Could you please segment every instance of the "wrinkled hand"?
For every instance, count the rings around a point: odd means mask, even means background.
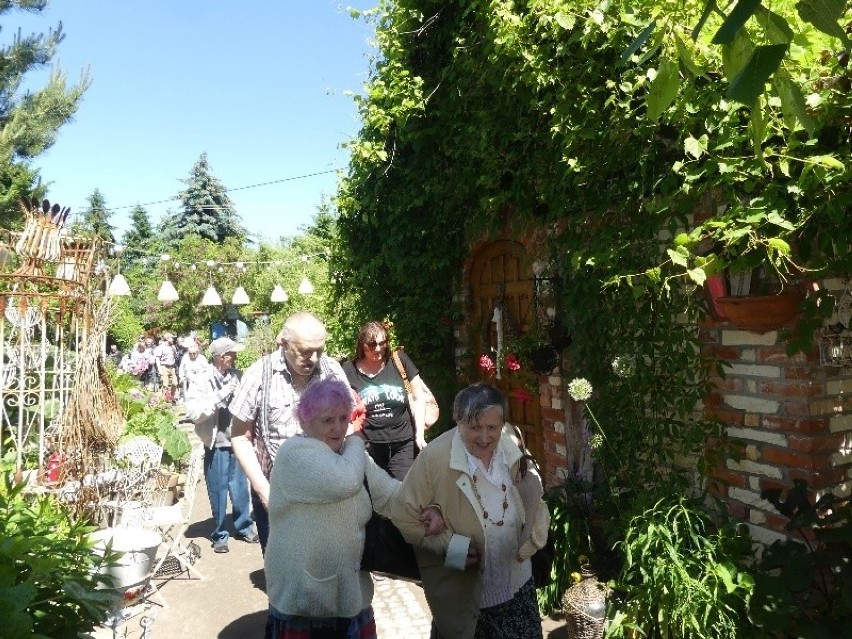
[[[424,524],[425,536],[429,537],[440,534],[446,530],[446,526],[443,517],[438,508],[432,506],[423,509],[418,517],[419,521]]]

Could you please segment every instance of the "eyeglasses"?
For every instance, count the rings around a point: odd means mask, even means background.
[[[387,344],[387,340],[379,341],[378,341],[372,340],[374,341],[369,341],[365,344],[368,348],[373,349],[377,348],[375,347],[384,348]]]

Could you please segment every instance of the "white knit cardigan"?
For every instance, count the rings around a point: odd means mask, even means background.
[[[339,455],[322,441],[298,435],[285,441],[278,451],[271,475],[269,508],[270,534],[265,556],[267,591],[270,605],[283,614],[311,617],[353,617],[372,603],[373,587],[369,573],[359,571],[366,525],[374,508],[379,514],[389,515],[392,501],[400,484],[375,465],[366,453],[361,437],[348,437]],[[373,504],[364,487],[365,472],[368,478]]]

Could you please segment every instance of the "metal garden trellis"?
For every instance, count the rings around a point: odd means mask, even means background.
[[[15,468],[18,473],[24,470],[28,450],[37,449],[35,465],[41,475],[47,444],[53,436],[72,389],[77,356],[91,323],[92,276],[102,251],[102,243],[98,237],[79,237],[68,234],[64,226],[69,211],[46,201],[22,202],[25,224],[23,232],[10,232],[7,243],[0,242],[0,395],[0,455],[6,455],[11,447],[15,452]]]

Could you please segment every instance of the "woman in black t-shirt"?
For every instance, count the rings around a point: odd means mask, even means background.
[[[403,380],[391,356],[386,328],[381,322],[371,321],[360,328],[356,344],[355,359],[343,363],[343,369],[350,384],[360,396],[366,408],[366,417],[363,428],[368,444],[368,451],[375,462],[392,476],[401,480],[412,464],[416,450],[425,447],[425,404],[422,400],[421,381],[417,367],[403,351],[399,351],[400,358],[411,385],[414,396],[413,406],[409,402]]]

